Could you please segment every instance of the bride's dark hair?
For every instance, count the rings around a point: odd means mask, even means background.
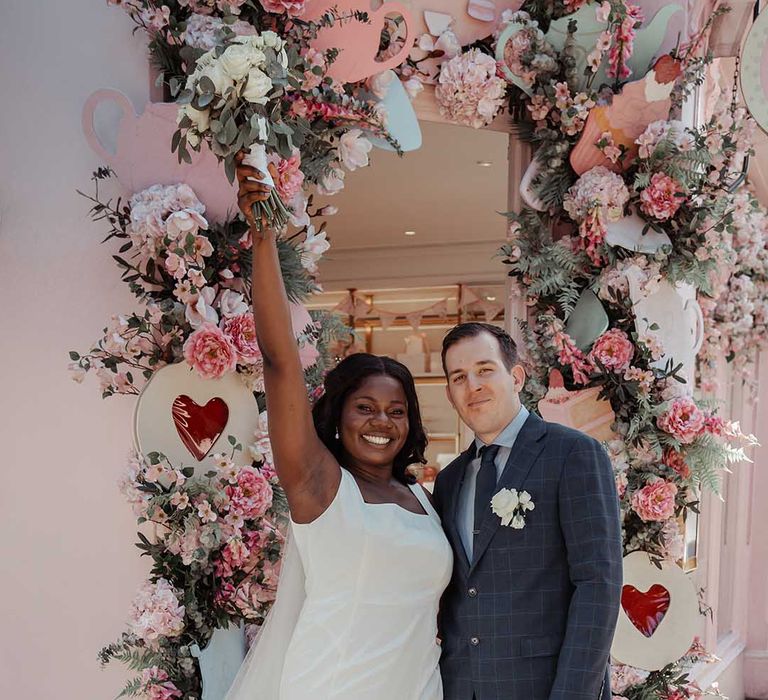
[[[336,436],[340,423],[343,404],[349,394],[359,388],[365,379],[371,376],[383,375],[392,377],[400,382],[406,396],[409,431],[403,446],[394,459],[393,474],[399,481],[405,484],[415,483],[415,477],[405,471],[408,465],[418,462],[423,464],[427,462],[424,455],[427,445],[427,438],[422,423],[417,395],[412,375],[405,365],[390,358],[364,353],[358,353],[349,356],[340,362],[326,377],[324,383],[324,393],[313,406],[313,420],[318,436],[339,462],[343,466],[343,453],[342,442]]]

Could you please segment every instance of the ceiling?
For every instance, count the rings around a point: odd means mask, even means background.
[[[423,144],[420,149],[399,156],[395,153],[374,148],[370,154],[371,166],[346,174],[344,191],[332,197],[318,199],[324,203],[336,205],[340,212],[328,219],[327,231],[334,250],[389,247],[398,247],[406,255],[409,248],[446,244],[492,242],[498,245],[503,242],[506,228],[505,219],[497,213],[506,211],[507,195],[507,159],[508,135],[501,132],[421,121]],[[414,231],[416,235],[406,236],[404,231]],[[491,164],[482,167],[478,162]]]

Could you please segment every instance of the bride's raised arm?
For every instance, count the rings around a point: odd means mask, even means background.
[[[287,496],[293,520],[297,522],[311,522],[327,508],[336,493],[341,476],[338,462],[318,437],[314,425],[296,340],[293,332],[289,305],[280,269],[275,232],[267,228],[260,232],[253,219],[252,204],[267,198],[271,188],[258,182],[262,175],[257,169],[242,164],[242,153],[237,160],[237,173],[239,184],[238,203],[249,224],[253,243],[252,300],[256,334],[263,357],[269,432],[277,474]]]

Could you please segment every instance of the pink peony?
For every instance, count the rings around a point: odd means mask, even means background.
[[[268,12],[279,14],[285,13],[291,16],[300,16],[304,11],[306,0],[259,0],[263,8]]]
[[[684,192],[679,183],[674,179],[664,173],[656,172],[651,178],[650,184],[641,192],[640,197],[641,202],[640,207],[644,213],[660,221],[666,221],[674,216],[683,201]]]
[[[689,397],[684,396],[673,400],[665,411],[657,420],[657,424],[660,429],[671,435],[684,444],[690,444],[695,440],[705,427],[706,419],[704,414]]]
[[[223,331],[213,324],[206,322],[188,338],[183,348],[184,358],[198,373],[202,377],[207,379],[218,378],[235,369],[237,361],[238,351],[229,338]]]
[[[225,320],[223,324],[223,331],[237,350],[239,361],[244,364],[254,364],[261,360],[262,354],[258,345],[255,330],[254,318],[252,313],[248,312]]]
[[[276,166],[278,176],[275,182],[275,187],[281,198],[285,201],[293,199],[303,186],[304,180],[304,173],[300,170],[301,158],[298,148],[294,150],[290,158],[285,159],[275,155],[270,155],[269,161]]]
[[[272,487],[260,470],[249,467],[243,467],[238,476],[236,485],[227,487],[226,492],[231,502],[231,508],[241,512],[245,519],[256,519],[264,515],[271,506],[273,495]]]
[[[598,362],[607,369],[621,373],[629,367],[634,354],[634,346],[624,331],[615,328],[606,332],[596,340],[589,355],[591,361]]]
[[[662,479],[658,479],[637,491],[632,495],[631,502],[632,507],[641,519],[646,522],[653,521],[664,521],[673,517],[675,509],[675,498],[678,490],[676,485]]]

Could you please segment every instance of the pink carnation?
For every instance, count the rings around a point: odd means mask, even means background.
[[[238,475],[236,485],[227,487],[226,492],[230,499],[232,508],[241,512],[245,519],[256,519],[264,515],[271,506],[273,495],[272,487],[260,470],[245,466]]]
[[[240,362],[244,364],[254,364],[258,362],[262,359],[262,354],[258,345],[255,330],[254,318],[252,313],[248,312],[224,321],[222,330],[237,350]]]
[[[684,191],[677,181],[664,173],[656,172],[651,178],[650,184],[640,194],[641,208],[644,213],[660,221],[666,221],[675,215],[683,200]]]
[[[631,500],[632,507],[641,519],[646,522],[651,521],[664,521],[673,517],[675,508],[675,498],[678,490],[676,484],[660,479],[647,485],[633,494]]]
[[[275,182],[275,187],[278,193],[284,201],[292,200],[296,194],[301,191],[304,180],[304,174],[300,169],[301,159],[299,149],[294,149],[290,158],[286,159],[271,155],[270,160],[276,167],[278,176]]]
[[[291,16],[300,16],[304,11],[306,0],[259,0],[263,8],[268,12],[279,14],[285,13]]]
[[[706,419],[704,414],[696,405],[693,400],[687,397],[681,397],[672,401],[668,408],[657,420],[657,424],[660,429],[671,435],[684,444],[689,444],[693,442],[705,427]]]
[[[187,339],[183,349],[184,358],[198,373],[202,377],[207,379],[218,378],[236,369],[238,350],[225,333],[214,324],[206,322]]]
[[[607,369],[619,372],[624,371],[629,367],[634,354],[634,346],[626,334],[618,329],[611,329],[599,337],[595,342],[589,356],[593,362],[598,362]]]

